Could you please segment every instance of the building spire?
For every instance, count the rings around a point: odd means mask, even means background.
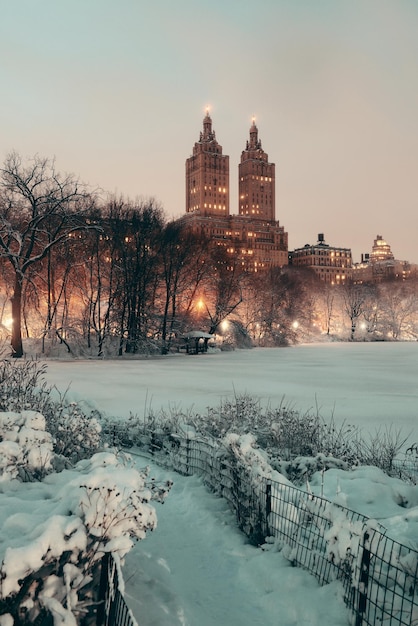
[[[258,140],[258,130],[255,122],[256,118],[253,114],[252,120],[252,124],[250,128],[250,139],[249,143],[247,140],[246,150],[257,150],[261,149],[261,141]]]
[[[209,216],[224,217],[229,216],[229,156],[222,154],[222,147],[216,139],[215,133],[212,128],[212,120],[210,116],[209,107],[205,107],[205,112],[203,120],[203,128],[200,132],[200,139],[194,145],[192,154],[186,161],[186,212],[199,214],[201,216]]]
[[[215,139],[215,133],[212,129],[212,120],[209,113],[210,110],[208,105],[206,108],[206,114],[203,121],[203,133],[200,133],[200,141],[211,141]]]

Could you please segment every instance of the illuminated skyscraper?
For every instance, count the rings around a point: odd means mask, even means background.
[[[275,221],[275,164],[268,161],[268,155],[262,148],[261,142],[258,138],[258,130],[255,124],[255,120],[253,117],[252,125],[250,129],[250,140],[247,141],[245,150],[241,153],[241,161],[239,165],[239,214],[254,217],[271,221]]]
[[[203,124],[203,131],[194,146],[192,155],[186,160],[186,213],[198,212],[202,216],[229,216],[229,156],[222,155],[222,146],[217,142],[215,133],[212,129],[212,120],[207,109]]]
[[[186,214],[181,218],[185,224],[197,232],[202,231],[217,246],[223,246],[232,257],[248,270],[256,272],[286,265],[288,261],[288,235],[275,219],[275,164],[269,163],[267,153],[262,149],[254,119],[250,131],[250,138],[241,156],[239,167],[239,199],[238,214],[229,215],[229,157],[222,154],[222,146],[217,142],[208,110],[203,121],[203,131],[194,146],[192,155],[186,161]]]

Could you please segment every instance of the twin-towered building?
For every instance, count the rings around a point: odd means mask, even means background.
[[[186,214],[182,219],[195,230],[202,230],[217,245],[224,246],[231,255],[249,270],[256,271],[288,265],[288,236],[275,217],[275,164],[269,162],[267,153],[263,150],[254,118],[245,148],[242,152],[238,172],[239,201],[238,214],[230,214],[230,185],[229,156],[223,154],[213,129],[211,118],[207,110],[203,123],[203,130],[193,148],[193,152],[186,162]]]
[[[258,129],[253,119],[238,168],[238,214],[230,214],[230,179],[229,156],[225,155],[212,127],[212,120],[207,109],[198,141],[194,145],[192,154],[186,161],[186,214],[180,219],[196,231],[203,231],[214,245],[223,246],[230,255],[246,269],[254,272],[287,265],[309,268],[323,281],[332,284],[342,284],[353,277],[355,281],[374,280],[392,275],[399,276],[401,270],[405,276],[405,262],[396,262],[386,241],[379,234],[374,243],[371,255],[366,255],[361,264],[353,265],[351,249],[332,246],[326,243],[323,234],[319,234],[317,243],[288,252],[288,234],[276,219],[275,210],[275,164],[270,162],[258,136]],[[397,263],[402,265],[400,271]]]

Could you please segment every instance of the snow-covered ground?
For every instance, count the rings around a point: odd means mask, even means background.
[[[418,441],[418,342],[404,343],[383,343],[346,343],[312,344],[282,349],[257,349],[199,355],[173,355],[166,357],[133,360],[95,361],[48,361],[48,381],[63,391],[70,385],[69,398],[87,400],[95,407],[113,417],[126,418],[130,412],[143,415],[151,408],[155,410],[173,407],[204,412],[207,406],[217,406],[222,399],[246,392],[276,406],[283,400],[303,412],[317,407],[324,418],[330,417],[332,413],[337,421],[345,420],[372,431],[380,427],[401,427],[406,434],[411,433],[411,441]]]
[[[250,545],[243,534],[238,531],[235,519],[224,500],[210,493],[198,478],[182,476],[153,467],[153,474],[174,479],[174,487],[163,505],[157,505],[158,528],[128,554],[124,570],[127,600],[140,626],[277,626],[348,626],[347,611],[341,597],[341,589],[334,583],[320,589],[313,577],[301,569],[295,568],[277,551],[265,551]]]
[[[202,411],[235,394],[249,393],[274,406],[283,400],[302,411],[317,407],[325,418],[333,413],[336,420],[345,420],[372,431],[392,426],[410,435],[409,444],[418,440],[418,343],[338,344],[300,346],[286,349],[259,349],[193,356],[177,355],[166,358],[111,361],[48,361],[47,380],[63,392],[70,385],[68,397],[83,401],[109,415],[123,419],[131,412],[142,415],[150,409],[174,407]],[[336,626],[348,623],[348,616],[340,597],[337,584],[319,588],[313,578],[303,571],[291,567],[281,554],[252,547],[237,530],[233,517],[222,500],[208,493],[197,477],[185,478],[153,466],[154,475],[173,478],[175,484],[165,504],[157,507],[158,527],[146,540],[139,543],[128,556],[125,568],[127,596],[141,626],[232,626],[259,625],[303,626],[307,625]],[[353,509],[384,519],[390,517],[390,527],[408,535],[416,524],[414,510],[402,508],[397,501],[399,486],[371,470],[345,482],[331,473],[325,487],[331,498],[338,482],[338,496]],[[408,486],[411,505],[417,501],[417,488]],[[150,462],[146,459],[137,458],[139,467]]]

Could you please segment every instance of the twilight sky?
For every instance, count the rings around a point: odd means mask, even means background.
[[[230,156],[231,213],[237,213],[238,163],[255,114],[263,147],[276,165],[276,217],[289,233],[289,249],[315,242],[322,231],[328,244],[351,248],[356,262],[362,252],[369,252],[377,233],[389,241],[396,258],[418,263],[418,8],[417,0],[161,0],[0,0],[0,86],[0,162],[13,149],[25,157],[39,155],[56,158],[57,169],[75,174],[90,185],[131,198],[152,196],[161,202],[167,217],[178,217],[185,211],[185,162],[199,136],[206,105],[210,106],[214,129],[225,154]]]

